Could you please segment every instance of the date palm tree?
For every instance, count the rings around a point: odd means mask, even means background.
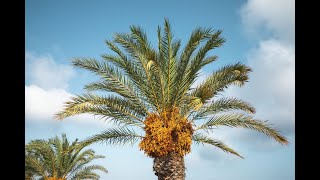
[[[63,134],[61,139],[57,136],[48,140],[33,140],[25,146],[25,180],[31,180],[37,178],[37,179],[48,180],[81,180],[85,179],[90,180],[97,180],[101,177],[94,170],[99,170],[104,172],[108,172],[103,166],[97,165],[87,165],[92,162],[92,160],[100,158],[104,158],[104,156],[99,155],[95,155],[95,153],[92,149],[83,150],[84,146],[78,146],[78,140],[73,141],[70,145],[65,134]]]
[[[145,32],[138,26],[130,26],[130,33],[115,33],[113,41],[105,40],[106,44],[114,53],[101,55],[102,60],[90,58],[74,58],[71,63],[76,67],[88,70],[99,76],[100,80],[89,84],[84,87],[88,92],[74,97],[66,103],[64,109],[54,117],[61,120],[67,117],[85,113],[96,115],[118,125],[99,134],[92,136],[82,143],[87,144],[103,141],[110,144],[118,143],[122,144],[140,141],[139,148],[144,151],[146,155],[154,159],[153,169],[159,180],[185,180],[185,171],[184,156],[190,152],[192,140],[197,144],[204,143],[212,145],[234,155],[241,157],[237,152],[218,140],[213,138],[207,134],[214,130],[218,126],[239,127],[251,129],[265,134],[282,144],[287,144],[287,140],[282,136],[266,122],[254,119],[253,114],[256,110],[250,104],[237,98],[217,97],[218,93],[223,91],[231,85],[242,86],[248,81],[248,73],[252,70],[247,66],[241,63],[230,64],[215,71],[205,80],[194,88],[192,88],[199,75],[201,68],[217,59],[216,55],[209,55],[209,51],[221,46],[226,41],[220,36],[222,31],[209,28],[195,28],[185,46],[180,51],[181,41],[173,38],[171,27],[167,19],[165,19],[164,28],[158,27],[157,31],[158,47],[154,48],[148,40]],[[101,96],[101,91],[110,93]]]

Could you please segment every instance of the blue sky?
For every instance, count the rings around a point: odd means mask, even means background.
[[[214,147],[206,146],[193,146],[193,151],[186,156],[187,180],[201,179],[206,180],[228,180],[232,179],[261,180],[294,180],[295,143],[294,139],[295,135],[294,76],[295,59],[294,34],[294,0],[245,0],[233,1],[229,0],[221,1],[209,0],[187,1],[154,1],[150,0],[124,1],[86,1],[82,0],[74,1],[26,0],[25,33],[26,37],[25,46],[26,77],[25,82],[26,106],[26,143],[32,139],[46,139],[65,132],[70,139],[82,139],[102,131],[110,125],[89,115],[84,115],[72,117],[60,122],[52,119],[53,114],[61,109],[64,102],[71,96],[83,92],[83,87],[86,83],[94,81],[96,77],[85,71],[72,68],[69,60],[74,57],[93,57],[99,59],[99,55],[110,52],[104,44],[104,40],[111,39],[115,32],[129,32],[129,25],[140,25],[147,33],[152,43],[156,46],[156,30],[158,25],[162,25],[165,17],[169,18],[175,37],[181,39],[183,45],[188,39],[192,30],[199,26],[210,27],[223,30],[223,36],[227,40],[224,46],[210,52],[220,57],[217,61],[205,67],[198,82],[215,69],[231,63],[242,62],[252,67],[253,71],[250,76],[250,81],[242,88],[232,87],[220,96],[230,96],[242,98],[252,103],[257,109],[256,117],[264,120],[268,120],[278,128],[290,141],[289,146],[281,146],[264,136],[248,130],[225,128],[221,128],[211,134],[240,152],[245,158],[244,160],[222,152]],[[97,144],[90,146],[99,154],[103,154],[107,158],[96,161],[103,165],[109,170],[109,174],[101,174],[102,179],[139,179],[146,180],[157,179],[152,170],[152,160],[138,150],[137,145],[132,146],[107,146],[103,144]]]

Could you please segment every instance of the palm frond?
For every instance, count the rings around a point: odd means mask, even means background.
[[[210,38],[210,37],[212,33],[213,32],[211,28],[204,28],[198,27],[200,28],[197,28],[192,32],[191,36],[180,57],[179,65],[179,69],[178,69],[181,74],[180,75],[184,74],[185,71],[191,59],[190,57],[197,48],[202,41],[206,39]]]
[[[251,70],[250,68],[240,63],[235,63],[237,64],[226,66],[220,69],[215,72],[210,76],[201,84],[196,88],[190,92],[191,96],[193,96],[201,98],[203,103],[206,103],[210,98],[214,97],[217,93],[222,91],[226,88],[231,85],[236,85],[240,86],[244,85],[244,83],[248,81],[248,74]]]
[[[181,44],[181,40],[174,40],[172,43],[172,58],[178,59],[177,58],[178,52],[180,48]]]
[[[249,104],[249,103],[236,98],[221,98],[204,107],[203,107],[198,111],[196,113],[190,121],[192,121],[202,119],[209,115],[215,114],[217,113],[224,112],[232,110],[241,110],[247,113],[251,113],[249,114],[255,113],[255,108]]]
[[[56,160],[55,153],[51,146],[50,142],[49,142],[45,140],[37,139],[38,140],[33,140],[25,146],[25,149],[29,155],[33,157],[37,157],[36,159],[40,164],[41,162],[41,166],[47,170],[46,172],[55,172],[55,166]]]
[[[158,100],[160,98],[158,97],[159,93],[156,92],[155,85],[159,82],[155,82],[152,80],[157,80],[152,77],[152,74],[148,71],[147,66],[149,60],[155,58],[155,54],[152,50],[148,49],[145,52],[143,48],[140,48],[139,42],[136,41],[137,36],[138,32],[134,32],[134,38],[132,35],[128,34],[118,34],[120,33],[115,34],[114,38],[116,43],[118,43],[128,52],[132,59],[140,68],[142,72],[143,72],[141,76],[146,77],[140,81],[136,82],[136,84],[139,88],[142,93],[148,98],[148,102],[158,109],[160,108]],[[134,29],[137,30],[139,29]]]
[[[66,136],[65,134],[62,134],[62,141],[57,135],[55,138],[49,139],[48,143],[49,142],[51,146],[51,147],[55,153],[54,153],[53,157],[55,158],[53,162],[52,169],[52,175],[53,177],[60,176],[63,174],[64,174],[63,164],[64,164],[63,160],[65,156],[64,155],[63,148],[63,144],[65,140]]]
[[[82,179],[95,180],[99,180],[100,178],[100,176],[96,173],[86,170],[84,170],[82,171],[70,178],[70,180],[77,180]]]
[[[188,79],[193,80],[194,75],[205,65],[208,63],[203,63],[203,61],[209,51],[217,47],[218,47],[222,46],[225,41],[225,39],[220,36],[220,35],[222,31],[218,30],[211,35],[210,39],[208,39],[204,46],[199,49],[197,53],[192,59],[188,67],[187,72],[189,75]],[[210,58],[211,60],[212,61],[216,59],[218,57],[214,56]]]
[[[179,59],[177,70],[177,73],[176,80],[178,83],[178,87],[180,87],[180,85],[182,78],[185,73],[187,67],[191,59],[190,57],[202,41],[210,37],[211,32],[212,34],[212,29],[210,28],[196,28],[192,33],[190,38],[187,44],[184,48]]]
[[[108,144],[114,145],[115,144],[124,144],[129,143],[134,144],[135,142],[143,137],[132,130],[127,128],[122,127],[120,128],[111,128],[106,130],[99,134],[97,134],[89,138],[88,138],[80,143],[80,146],[86,146],[94,143],[101,142]]]
[[[79,146],[77,139],[70,144],[65,134],[62,134],[61,139],[57,136],[48,140],[33,140],[25,146],[25,163],[26,175],[30,178],[45,179],[48,177],[55,177],[65,179],[73,174],[73,170],[78,169],[99,170],[106,172],[106,170],[104,167],[97,165],[86,165],[92,162],[92,160],[99,158],[104,158],[104,156],[96,155],[93,150],[89,149],[82,151],[85,146]],[[87,174],[87,175],[91,175],[91,172]],[[84,172],[83,175],[86,175]]]
[[[205,144],[209,144],[217,147],[218,148],[219,148],[225,152],[227,152],[238,156],[242,158],[244,158],[235,151],[220,141],[203,135],[198,133],[192,136],[192,140],[197,144],[201,144],[199,143]]]
[[[142,126],[142,120],[141,118],[145,116],[146,112],[141,109],[130,101],[114,96],[102,97],[97,95],[91,94],[84,94],[84,95],[73,97],[72,101],[66,102],[66,106],[64,110],[56,114],[54,118],[61,119],[70,116],[78,114],[88,113],[96,115],[102,115],[107,118],[114,118],[110,120],[112,120],[117,123],[124,124],[130,124],[140,126]]]
[[[30,170],[29,173],[33,175],[38,175],[45,176],[47,175],[43,165],[36,156],[26,155],[25,158],[25,164],[26,168]]]
[[[147,36],[143,29],[141,27],[137,26],[130,26],[130,28],[132,35],[133,39],[135,39],[139,45],[139,48],[144,52],[152,51],[151,50],[150,42],[148,42]]]
[[[65,167],[66,171],[69,172],[69,177],[75,171],[84,165],[88,163],[94,159],[96,157],[93,150],[89,149],[82,151],[78,149],[82,149],[83,148],[77,145],[70,148],[68,153],[70,153],[70,158],[67,164],[67,167]]]
[[[92,162],[92,160],[101,158],[105,158],[104,156],[100,155],[96,155],[94,154],[95,152],[89,149],[89,150],[84,151],[80,154],[76,156],[74,156],[76,157],[71,159],[74,159],[70,162],[68,167],[67,170],[68,173],[66,177],[67,179],[71,176],[76,176],[81,170],[86,169],[92,169],[92,167],[97,167],[96,170],[100,170],[106,172],[107,174],[107,170],[103,167],[99,165],[88,165],[88,163]],[[78,145],[78,146],[74,147],[77,148],[82,147]]]
[[[200,129],[206,130],[210,130],[218,126],[239,127],[251,129],[264,134],[272,138],[281,144],[287,144],[288,142],[284,136],[280,135],[278,131],[270,127],[271,126],[265,122],[267,121],[263,122],[258,120],[254,120],[252,116],[245,115],[240,113],[233,113],[235,114],[230,114],[216,115],[209,119],[208,121],[201,125],[196,128],[196,130],[202,130]]]
[[[108,173],[108,170],[104,167],[100,165],[89,165],[91,166],[86,166],[84,169],[89,171],[98,170],[102,171],[106,173]]]
[[[142,108],[146,110],[147,109],[143,103],[142,103],[138,97],[139,90],[137,89],[131,80],[120,71],[117,67],[113,67],[106,63],[103,63],[98,61],[94,59],[77,58],[73,60],[73,65],[79,67],[87,69],[93,72],[102,77],[103,81],[102,82],[94,83],[90,84],[84,87],[88,90],[105,90],[110,91],[116,93],[121,96],[127,98],[138,105]],[[135,70],[132,74],[139,75]],[[111,57],[107,56],[102,56],[105,58],[109,57],[109,61]]]
[[[129,59],[116,45],[109,41],[106,41],[109,47],[118,54],[118,56],[103,54],[102,57],[103,59],[112,64],[123,71],[128,82],[129,82],[129,79],[135,87],[136,91],[137,91],[144,94],[147,93],[144,91],[147,86],[146,78],[146,74],[145,74],[143,69],[140,65],[140,64],[135,61],[133,60],[135,59]]]
[[[163,31],[158,25],[158,50],[157,55],[154,61],[154,67],[156,68],[151,70],[155,72],[154,74],[156,78],[158,78],[157,82],[160,101],[162,109],[172,106],[174,103],[173,97],[174,95],[174,90],[176,87],[176,83],[175,79],[177,75],[177,68],[178,52],[181,45],[181,41],[177,39],[177,40],[173,39],[173,35],[171,29],[169,21],[165,19]]]
[[[179,74],[180,77],[177,79],[179,83],[177,84],[179,84],[177,87],[176,98],[179,103],[183,98],[183,97],[187,92],[198,76],[198,72],[201,68],[217,59],[217,56],[212,56],[206,57],[207,53],[211,50],[222,45],[225,41],[221,36],[220,38],[221,31],[216,31],[211,34],[207,34],[205,34],[210,32],[211,33],[211,29],[209,29],[202,37],[203,39],[207,39],[206,43],[202,46],[194,56],[192,59],[191,54],[186,55],[188,56],[190,60],[187,60],[187,63],[183,63],[183,58],[181,62],[182,64],[181,72],[182,70],[185,74]],[[193,48],[190,49],[193,50]]]
[[[128,77],[133,80],[135,84],[139,89],[142,92],[147,96],[153,101],[157,101],[158,94],[157,91],[152,91],[151,95],[149,90],[151,86],[152,89],[158,89],[159,81],[158,76],[154,76],[153,72],[149,72],[146,66],[150,61],[154,61],[156,58],[156,52],[152,49],[145,33],[140,27],[135,26],[131,26],[131,35],[125,34],[115,34],[115,41],[127,49],[130,49],[131,53],[130,54],[133,59],[130,62],[127,57],[122,53],[118,47],[112,43],[108,42],[109,46],[121,57],[119,58],[109,55],[103,55],[103,58],[111,62],[125,71]],[[157,103],[151,103],[154,105],[158,104]]]
[[[123,51],[112,42],[107,40],[105,42],[106,44],[109,48],[110,49],[117,54],[120,58],[119,62],[120,62],[119,64],[121,68],[121,65],[126,64],[122,62],[126,61],[124,62],[128,61],[127,57]],[[103,54],[102,57],[104,56]]]

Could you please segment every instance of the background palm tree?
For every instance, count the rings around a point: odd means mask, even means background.
[[[62,134],[62,138],[60,140],[58,136],[54,138],[47,140],[33,140],[25,146],[25,179],[28,180],[34,179],[36,178],[46,180],[78,180],[87,179],[96,180],[101,177],[94,171],[99,170],[104,172],[108,172],[105,168],[99,165],[87,165],[92,162],[92,160],[100,158],[104,158],[104,156],[99,155],[95,155],[95,153],[92,149],[83,150],[84,146],[78,146],[78,140],[73,141],[75,142],[69,143],[65,134]]]
[[[171,179],[178,180],[185,180],[185,173],[184,156],[190,152],[192,142],[210,144],[235,155],[241,157],[238,153],[220,141],[205,135],[218,126],[240,127],[252,129],[265,134],[282,144],[287,144],[287,140],[265,122],[254,119],[252,115],[256,110],[248,103],[236,98],[217,98],[218,93],[223,91],[231,85],[242,86],[248,81],[248,74],[252,69],[241,63],[237,63],[223,67],[214,72],[204,81],[195,88],[191,87],[199,76],[199,70],[208,64],[216,60],[218,56],[208,55],[209,51],[222,45],[225,41],[220,35],[221,31],[208,28],[197,28],[193,31],[189,40],[183,49],[179,51],[181,45],[179,40],[174,39],[169,22],[165,20],[163,29],[157,27],[158,43],[157,48],[152,47],[144,31],[139,26],[130,26],[131,33],[115,33],[113,41],[105,41],[106,44],[115,54],[102,54],[103,62],[90,58],[74,58],[72,64],[77,67],[89,70],[102,78],[100,81],[86,85],[85,89],[90,92],[74,97],[66,103],[64,110],[56,114],[56,119],[62,119],[66,117],[84,113],[88,113],[99,116],[115,123],[120,127],[111,128],[84,141],[84,145],[102,141],[110,144],[119,143],[133,143],[140,140],[139,147],[150,157],[154,158],[153,168],[159,180]],[[92,92],[99,90],[111,93],[104,96]]]

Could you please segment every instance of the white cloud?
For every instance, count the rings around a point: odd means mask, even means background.
[[[264,41],[260,41],[258,47],[250,50],[247,57],[247,65],[251,67],[254,70],[250,74],[249,82],[242,88],[232,86],[221,95],[228,97],[237,97],[249,102],[256,108],[257,112],[255,118],[262,120],[268,120],[270,124],[288,138],[290,144],[294,144],[295,108],[295,72],[295,50],[293,45],[273,39]],[[212,137],[222,141],[230,147],[239,152],[241,155],[246,156],[245,152],[254,151],[262,152],[269,151],[273,151],[284,147],[275,141],[265,135],[252,130],[235,128],[222,127],[215,130],[209,135]],[[210,159],[216,161],[220,159],[225,159],[223,153],[218,153],[212,154],[199,151],[201,159]]]
[[[294,133],[295,115],[294,117],[295,109],[295,49],[294,44],[295,22],[295,4],[294,0],[248,0],[241,10],[241,16],[245,29],[251,32],[262,32],[264,28],[269,33],[269,37],[258,40],[258,47],[250,50],[247,57],[249,66],[254,70],[250,75],[249,81],[244,88],[232,88],[227,91],[227,95],[234,95],[239,96],[250,102],[256,107],[257,111],[256,117],[269,120],[274,125],[287,134]]]
[[[293,45],[273,39],[264,41],[260,41],[258,47],[250,50],[248,53],[247,58],[248,62],[246,64],[254,70],[250,74],[249,82],[242,88],[232,86],[225,91],[222,95],[228,97],[237,97],[247,101],[255,107],[257,111],[255,118],[262,120],[267,120],[284,135],[288,138],[290,143],[294,143],[295,109],[295,80],[295,53],[294,55],[295,50]],[[239,151],[243,155],[241,152],[246,152],[246,149],[257,151],[273,151],[283,147],[273,140],[265,135],[248,129],[221,127],[219,129],[215,129],[210,135],[212,137],[222,141],[232,148]],[[209,155],[211,159],[219,160],[219,158],[223,159],[226,157],[213,157],[216,156],[220,156],[224,153],[216,153],[215,155],[208,153],[207,154],[202,152],[201,157],[207,160]]]
[[[26,74],[30,79],[30,84],[36,85],[46,90],[54,88],[59,88],[66,89],[68,86],[68,82],[73,76],[74,78],[75,73],[71,66],[62,64],[58,64],[51,55],[37,55],[33,53],[27,52],[25,53],[26,67]]]
[[[259,94],[263,92],[273,95],[279,100],[279,98],[284,99],[294,99],[294,92],[295,80],[294,82],[295,75],[294,71],[295,67],[295,60],[294,47],[290,45],[287,45],[275,40],[268,40],[266,41],[261,41],[258,48],[249,53],[248,58],[248,64],[253,68],[253,72],[251,76],[251,83],[247,86],[253,86],[260,89],[258,89],[255,92]]]
[[[241,13],[242,21],[246,30],[252,35],[252,33],[257,33],[257,34],[261,33],[265,29],[273,34],[273,36],[282,40],[290,41],[294,40],[295,26],[295,0],[249,0],[241,9]]]
[[[25,86],[25,114],[27,122],[50,123],[58,123],[58,120],[53,119],[54,114],[62,110],[65,102],[69,100],[74,95],[62,89],[54,89],[46,90],[39,87],[40,86],[33,85],[29,86]],[[84,125],[102,126],[106,125],[110,126],[102,120],[93,116],[89,114],[76,115],[78,116],[69,117],[64,120],[65,123],[75,123],[79,125],[83,124]]]
[[[261,41],[258,48],[251,51],[248,56],[248,65],[254,70],[250,75],[249,81],[244,88],[232,87],[226,91],[225,95],[239,97],[253,104],[257,108],[256,118],[260,118],[263,120],[268,120],[276,127],[285,133],[289,134],[294,132],[295,116],[294,117],[295,109],[294,102],[295,104],[295,72],[295,61],[294,46],[287,45],[275,40],[270,40],[266,41]]]
[[[37,55],[33,53],[26,51],[25,55],[26,65],[26,76],[30,81],[29,85],[25,85],[25,114],[27,122],[48,123],[52,123],[56,124],[60,122],[53,119],[55,113],[63,110],[64,104],[67,101],[74,95],[66,90],[68,86],[68,82],[75,74],[71,66],[57,63],[51,55]],[[78,116],[69,117],[64,120],[67,124],[75,124],[79,125],[92,126],[103,126],[107,124],[91,115],[87,114],[77,115]]]
[[[63,106],[63,102],[68,100],[72,95],[66,91],[62,89],[55,89],[47,90],[43,89],[38,86],[34,85],[30,85],[32,86],[26,86],[25,89],[25,108],[26,118],[29,119],[37,120],[48,119],[52,119],[54,114],[55,113],[61,110]]]
[[[295,109],[295,58],[294,35],[295,31],[294,26],[294,0],[248,0],[241,10],[241,16],[244,27],[250,37],[256,38],[258,46],[249,50],[247,56],[247,64],[254,70],[250,74],[249,82],[243,88],[235,87],[230,87],[223,95],[229,97],[238,97],[251,103],[257,110],[255,117],[262,120],[267,120],[277,129],[288,138],[289,144],[294,143]],[[238,129],[222,127],[211,133],[210,136],[221,140],[245,156],[242,152],[257,151],[272,151],[283,147],[263,134],[244,129]],[[201,152],[200,157],[207,159],[212,158],[216,160],[220,158]]]

